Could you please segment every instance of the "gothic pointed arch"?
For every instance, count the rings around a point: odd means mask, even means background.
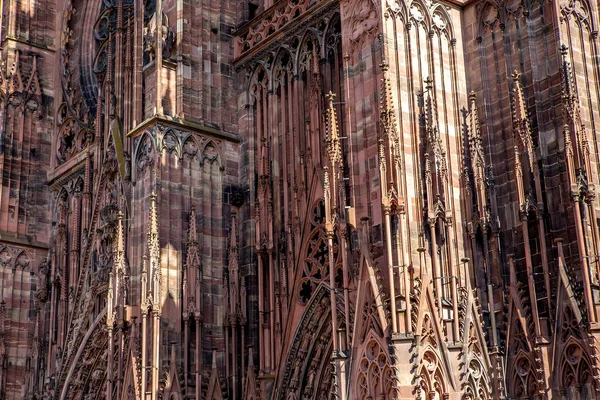
[[[333,267],[329,265],[328,249],[327,244],[327,234],[325,226],[325,204],[323,200],[319,198],[312,206],[308,217],[307,234],[301,253],[303,258],[299,260],[299,267],[296,277],[298,284],[296,285],[298,293],[297,297],[299,304],[307,304],[311,298],[317,287],[321,283],[329,281],[329,275],[332,273],[336,274],[336,286],[342,285],[338,276],[341,269],[341,254],[339,250],[339,239],[338,235],[334,235],[334,260],[335,264]]]
[[[375,295],[369,279],[360,284],[357,305],[357,310],[362,312],[356,319],[353,342],[354,354],[352,371],[357,371],[355,375],[356,379],[351,382],[350,393],[356,393],[357,399],[396,398],[395,371],[392,365],[388,347],[384,338],[384,331],[382,327],[387,325],[386,321],[380,321],[379,307],[375,299]]]
[[[222,169],[223,167],[223,158],[221,145],[218,141],[212,140],[208,140],[203,144],[201,152],[201,165],[205,162],[211,163],[216,162],[218,166]]]
[[[485,341],[481,332],[481,326],[472,321],[469,324],[467,344],[467,350],[464,355],[465,365],[465,370],[464,379],[462,387],[463,395],[463,399],[467,400],[482,399],[487,399],[491,398],[491,381],[489,377],[489,373],[491,366],[487,356],[487,352],[484,352],[486,345]]]
[[[509,371],[509,380],[510,384],[508,388],[510,395],[518,399],[522,399],[535,398],[538,394],[539,390],[544,388],[539,387],[537,375],[535,371],[535,363],[529,355],[522,350],[520,350],[515,356],[515,362],[506,370]]]
[[[259,62],[253,66],[249,81],[249,89],[250,95],[256,91],[257,85],[262,84],[266,88],[268,88],[268,83],[271,79],[271,70],[264,62]]]
[[[351,0],[343,9],[343,13],[342,18],[348,21],[349,30],[348,35],[351,48],[355,48],[364,42],[370,39],[374,39],[379,30],[379,25],[378,21],[380,13],[380,3],[373,0]]]
[[[138,175],[143,175],[145,172],[147,167],[154,165],[157,154],[157,144],[153,132],[145,131],[138,139],[136,137],[137,143],[134,142],[134,156],[132,162],[133,166],[132,171],[132,180],[137,179]]]
[[[584,327],[585,322],[578,303],[569,286],[562,281],[558,288],[557,305],[556,329],[554,339],[554,365],[552,377],[554,386],[577,392],[585,398],[585,391],[595,392],[600,388],[599,380],[600,372],[595,348],[596,344],[592,336],[586,333]],[[563,278],[568,279],[568,274],[564,273]]]
[[[282,366],[276,377],[277,386],[274,392],[276,400],[284,400],[310,398],[318,398],[322,392],[327,393],[331,388],[332,382],[330,366],[330,359],[333,349],[330,295],[330,291],[325,284],[321,283],[316,289],[297,324],[289,349],[282,361]],[[339,318],[343,319],[344,314],[342,296],[338,294],[337,311]]]
[[[423,285],[423,290],[420,294],[417,322],[415,332],[420,332],[419,341],[419,360],[420,365],[417,375],[417,379],[418,383],[415,389],[419,390],[419,384],[422,390],[428,389],[433,392],[439,393],[439,396],[457,390],[458,386],[453,373],[447,346],[444,337],[443,329],[440,323],[441,319],[438,313],[434,297],[432,291],[432,285],[428,276],[424,276]]]
[[[327,57],[327,52],[336,47],[338,42],[341,41],[341,29],[340,25],[341,21],[341,16],[339,12],[335,12],[329,20],[323,32],[324,42],[324,56]]]
[[[136,357],[137,349],[132,348],[125,354],[127,355],[126,360],[125,375],[123,381],[122,391],[120,399],[135,400],[141,398],[140,387],[140,382],[139,380],[141,372],[141,365],[137,356]],[[137,346],[134,342],[132,345]]]
[[[360,298],[357,303],[359,311],[362,311],[361,316],[357,320],[357,330],[355,331],[356,339],[356,345],[362,345],[365,341],[369,332],[373,332],[383,339],[384,333],[383,327],[387,325],[380,319],[381,315],[379,311],[380,306],[378,304],[375,299],[379,296],[379,290],[374,291],[370,281],[366,281],[360,286],[364,287],[359,292]]]
[[[534,398],[540,390],[537,371],[538,367],[533,353],[534,349],[530,346],[531,340],[531,333],[523,315],[524,313],[522,304],[516,290],[513,290],[509,303],[509,308],[507,334],[506,342],[508,346],[506,355],[507,377],[509,384],[507,388],[508,394],[518,399],[525,398]]]
[[[494,31],[500,28],[501,24],[505,23],[505,8],[500,5],[498,1],[494,0],[490,0],[481,3],[477,9],[477,27],[479,35],[483,35],[487,32]]]
[[[210,374],[210,378],[206,400],[223,400],[223,393],[219,377],[219,373],[217,368],[216,357],[216,352],[213,352],[213,364],[212,369]]]
[[[78,399],[85,393],[92,399],[100,398],[105,395],[104,384],[106,377],[108,338],[106,331],[106,307],[87,328],[85,335],[78,344],[76,351],[64,351],[58,359],[60,372],[56,386],[59,390],[56,395],[57,399],[63,400]],[[81,323],[86,324],[82,319]]]
[[[277,51],[276,55],[274,56],[272,68],[274,73],[272,75],[276,82],[278,78],[278,71],[287,71],[291,73],[294,69],[294,65],[295,55],[292,48],[288,46],[281,46]]]
[[[421,357],[421,365],[418,374],[418,386],[416,390],[418,399],[427,400],[438,400],[447,397],[450,388],[448,382],[448,376],[444,371],[443,363],[439,355],[435,349],[430,346],[426,346]]]
[[[448,40],[454,39],[454,29],[452,19],[449,14],[446,8],[443,4],[438,3],[434,3],[430,9],[431,20],[433,29],[440,34],[445,35]]]
[[[369,307],[369,317],[376,320],[380,328],[384,331],[388,329],[389,321],[386,316],[384,303],[382,299],[381,286],[381,274],[374,261],[368,247],[368,240],[364,236],[361,241],[357,289],[357,311],[363,311],[362,318],[355,318],[352,332],[354,332],[353,339],[353,347],[357,346],[361,337],[359,332],[366,334],[367,330],[364,327],[366,323],[364,316],[365,307]],[[375,311],[375,317],[371,311]]]
[[[193,134],[185,134],[181,139],[182,144],[181,149],[183,158],[188,157],[192,158],[196,156],[199,152],[201,144],[197,136]]]
[[[564,349],[559,362],[559,370],[560,378],[559,387],[566,388],[572,388],[578,390],[587,385],[593,387],[595,392],[596,386],[593,364],[583,344],[571,336],[564,345]]]
[[[250,400],[257,400],[260,398],[260,394],[256,392],[259,387],[256,377],[256,372],[253,357],[254,359],[252,348],[250,348],[248,355],[248,366],[246,376],[246,380],[243,393],[243,398]]]
[[[415,24],[423,26],[426,31],[429,31],[431,28],[431,18],[428,12],[428,8],[426,4],[419,0],[414,0],[410,2],[409,9],[410,21]]]
[[[179,372],[176,363],[175,350],[174,345],[171,349],[171,355],[170,357],[168,371],[165,372],[165,382],[162,397],[165,400],[182,400],[182,393],[183,395],[182,386],[179,377]],[[209,399],[213,399],[215,397],[209,397]],[[221,399],[215,398],[219,400]]]
[[[312,59],[314,52],[319,59],[322,54],[322,39],[315,30],[307,30],[299,41],[295,57],[296,64],[295,65],[295,69],[296,73],[300,73],[303,71],[311,71],[313,61]]]
[[[381,398],[392,399],[396,397],[397,393],[395,385],[395,372],[391,364],[389,355],[384,342],[381,337],[371,330],[365,339],[365,346],[361,348],[356,359],[357,380],[351,383],[356,387],[351,389],[351,393],[356,393],[356,399],[364,400]]]
[[[164,150],[169,153],[173,153],[179,158],[181,158],[183,154],[182,150],[183,146],[180,140],[180,136],[174,129],[168,128],[161,134],[160,140],[160,144],[161,154]]]

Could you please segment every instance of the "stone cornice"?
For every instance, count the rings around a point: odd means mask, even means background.
[[[57,190],[64,184],[77,175],[83,174],[86,160],[88,156],[89,147],[56,168],[48,174],[48,184],[51,190]]]
[[[163,116],[155,115],[143,121],[125,135],[132,138],[138,136],[151,126],[157,124],[165,124],[173,127],[204,134],[217,138],[232,142],[240,142],[241,138],[240,135],[230,132],[225,131],[196,122],[184,119],[177,118],[169,116]]]
[[[38,242],[34,239],[36,235],[24,235],[16,234],[12,232],[7,232],[0,229],[0,243],[5,244],[15,245],[27,248],[34,249],[38,249],[47,250],[49,247],[47,243]]]

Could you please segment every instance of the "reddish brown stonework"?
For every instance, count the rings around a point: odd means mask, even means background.
[[[391,399],[600,399],[600,202],[595,196],[600,177],[600,123],[599,10],[597,1],[429,0],[6,0],[0,2],[0,399],[181,399],[376,400]]]

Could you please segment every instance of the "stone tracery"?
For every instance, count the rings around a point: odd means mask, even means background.
[[[57,9],[55,0],[43,11],[39,1],[12,0],[2,15],[2,64],[0,76],[0,168],[4,173],[0,213],[0,269],[16,288],[0,293],[0,396],[21,363],[32,378],[22,385],[28,396],[61,399],[140,398],[277,398],[293,400],[366,398],[547,398],[555,396],[594,398],[600,379],[598,347],[594,331],[600,309],[593,298],[600,275],[594,254],[599,253],[595,184],[598,180],[598,75],[596,70],[598,10],[590,1],[526,2],[518,0],[441,3],[437,1],[299,0],[201,1],[67,0],[55,19],[42,18]],[[9,336],[14,327],[33,326],[32,352],[12,358]],[[10,305],[20,295],[32,314],[15,322]]]

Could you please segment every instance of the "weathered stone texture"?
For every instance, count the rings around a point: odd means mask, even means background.
[[[154,0],[56,1],[10,0],[2,2],[0,88],[0,398],[97,399],[461,399],[466,398],[595,399],[600,388],[599,334],[600,230],[598,223],[599,145],[598,4],[586,0],[558,1],[282,0],[278,1]]]

